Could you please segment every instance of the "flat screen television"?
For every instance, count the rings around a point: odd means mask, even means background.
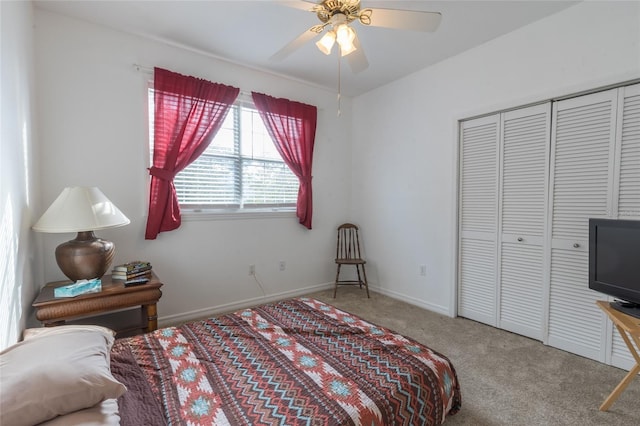
[[[640,220],[627,220],[595,219],[591,218],[589,222],[589,288],[618,299],[610,305],[614,308],[640,319]]]

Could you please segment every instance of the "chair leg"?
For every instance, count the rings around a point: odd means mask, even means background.
[[[369,292],[368,285],[367,277],[366,276],[365,265],[363,263],[362,267],[362,270],[364,278],[364,283],[368,299],[369,298],[370,298]]]
[[[360,269],[360,265],[356,264],[355,266],[356,266],[358,281],[359,287],[361,290],[363,282],[361,278]]]
[[[338,281],[341,265],[342,264],[338,264],[337,267],[336,278],[335,280],[333,298],[335,299],[336,297],[338,285]]]

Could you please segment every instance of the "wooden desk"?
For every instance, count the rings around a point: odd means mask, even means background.
[[[607,411],[629,384],[640,372],[640,355],[637,353],[640,348],[640,319],[630,316],[611,307],[609,302],[603,301],[596,301],[597,305],[606,313],[616,327],[628,348],[636,363],[635,365],[622,380],[605,400],[600,407],[600,411]]]
[[[69,284],[69,280],[48,283],[41,291],[32,305],[36,310],[36,317],[46,327],[67,324],[90,324],[106,326],[116,331],[118,337],[157,330],[157,304],[162,294],[160,289],[163,284],[153,272],[150,279],[146,284],[125,287],[122,281],[112,280],[111,275],[106,275],[101,278],[102,288],[100,292],[85,294],[70,298],[54,298],[54,288],[63,285]],[[140,309],[130,309],[139,305]]]

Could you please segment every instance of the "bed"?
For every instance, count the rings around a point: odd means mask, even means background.
[[[297,298],[260,306],[217,317],[162,329],[143,335],[116,340],[109,352],[110,371],[115,383],[123,384],[128,390],[107,395],[101,403],[85,409],[100,412],[104,424],[112,424],[113,417],[105,406],[117,399],[117,415],[122,425],[368,425],[433,425],[443,423],[448,415],[456,413],[461,405],[460,388],[454,367],[446,357],[411,339],[312,298]],[[49,424],[71,424],[62,422],[67,415],[50,420]]]

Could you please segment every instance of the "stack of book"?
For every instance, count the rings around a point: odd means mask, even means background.
[[[129,284],[141,284],[147,282],[151,277],[151,273],[152,267],[150,263],[146,261],[134,261],[115,266],[112,270],[112,280],[120,280],[124,281],[125,286]]]

